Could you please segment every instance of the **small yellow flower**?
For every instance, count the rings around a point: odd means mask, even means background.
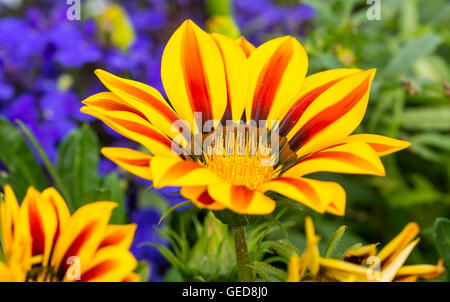
[[[113,202],[102,201],[88,204],[78,209],[75,213],[71,215],[64,200],[54,188],[48,188],[41,193],[30,186],[23,201],[19,207],[14,193],[10,186],[6,185],[4,189],[4,200],[0,202],[1,244],[5,262],[0,262],[0,281],[81,281],[85,282],[106,281],[139,281],[140,277],[133,272],[137,264],[136,260],[129,250],[136,228],[135,224],[125,225],[112,225],[108,224],[112,211],[117,205]]]
[[[307,217],[305,222],[306,226],[307,247],[301,257],[295,254],[291,258],[288,267],[287,282],[310,281],[331,281],[352,282],[359,281],[363,282],[372,281],[382,281],[386,282],[395,281],[415,281],[420,277],[431,279],[438,278],[444,271],[443,262],[441,258],[437,265],[403,265],[406,260],[413,249],[418,243],[419,239],[414,239],[418,234],[420,229],[416,223],[410,223],[390,242],[377,254],[375,244],[355,247],[345,251],[343,260],[320,257],[318,250],[318,238],[314,231],[313,223],[311,218]]]
[[[308,58],[302,46],[295,38],[287,36],[271,40],[256,48],[242,37],[234,40],[216,33],[209,35],[188,19],[175,32],[167,43],[162,58],[162,80],[170,105],[157,90],[142,83],[118,77],[99,69],[95,73],[110,91],[94,95],[85,100],[82,112],[95,116],[116,131],[146,147],[152,155],[125,148],[102,148],[102,154],[135,175],[152,180],[155,187],[174,186],[182,187],[181,194],[195,203],[198,207],[216,210],[228,209],[241,214],[267,214],[272,212],[277,204],[265,192],[275,192],[297,201],[321,213],[345,214],[345,190],[338,183],[311,179],[305,175],[321,171],[358,174],[385,175],[385,170],[379,157],[409,147],[408,142],[370,134],[351,135],[363,118],[368,102],[370,86],[376,70],[344,69],[329,70],[306,77]],[[232,129],[231,135],[216,141],[206,149],[202,148],[210,137],[211,129],[207,130],[203,127],[209,121],[230,121],[236,124],[224,126],[226,130]],[[279,148],[261,142],[268,137],[260,133],[267,126],[272,131],[276,127],[279,134]],[[235,137],[233,127],[242,122],[260,125],[255,137],[249,131]],[[201,150],[200,155],[194,151],[198,145]],[[274,164],[262,163],[268,160]]]

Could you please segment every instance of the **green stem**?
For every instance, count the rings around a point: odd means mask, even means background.
[[[253,278],[252,271],[250,265],[250,260],[247,247],[247,242],[245,230],[245,226],[239,226],[237,227],[233,227],[235,242],[236,257],[237,263],[238,274],[238,278],[240,282],[252,282]]]

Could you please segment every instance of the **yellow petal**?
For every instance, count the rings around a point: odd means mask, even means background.
[[[0,211],[1,241],[2,245],[3,253],[8,256],[12,247],[12,243],[14,236],[15,223],[18,215],[19,208],[16,197],[13,190],[9,185],[5,185],[4,190],[4,197],[2,201],[0,201]]]
[[[407,245],[398,252],[390,261],[387,265],[383,265],[381,272],[381,280],[379,281],[386,282],[391,282],[395,277],[397,273],[400,268],[404,263],[412,251],[419,241],[419,239],[417,239]]]
[[[162,58],[161,72],[163,85],[171,103],[182,120],[187,120],[189,124],[195,133],[194,113],[198,112],[202,113],[202,121],[215,120],[220,121],[227,105],[227,93],[224,67],[222,58],[219,49],[211,36],[205,32],[196,25],[191,20],[187,20],[176,30],[166,45]]]
[[[290,106],[282,116],[283,116],[280,122],[279,134],[285,138],[291,132],[290,139],[300,128],[299,121],[308,107],[322,94],[328,89],[344,78],[361,71],[358,69],[332,69],[311,75],[305,78],[299,93],[295,98],[295,102]]]
[[[288,135],[289,143],[292,149],[297,152],[299,157],[322,149],[337,143],[353,132],[360,123],[364,116],[367,106],[370,88],[371,83],[375,74],[375,70],[368,70],[347,76],[330,87],[317,97],[307,108],[300,118],[295,130],[290,131]]]
[[[296,254],[295,254],[291,256],[290,261],[288,265],[287,275],[287,279],[286,282],[298,282],[301,280],[300,271],[300,257]]]
[[[440,276],[445,270],[443,260],[439,258],[437,265],[430,265],[426,264],[414,265],[402,266],[398,271],[395,277],[396,278],[410,277],[413,276],[417,278],[419,277],[423,277],[427,279],[434,279]]]
[[[225,74],[227,89],[227,107],[223,119],[226,121],[230,120],[237,121],[241,120],[242,115],[244,111],[248,95],[248,65],[246,57],[243,50],[231,39],[220,34],[211,34],[212,37],[220,51],[223,61],[225,69]]]
[[[57,226],[56,237],[63,232],[65,227],[68,222],[70,218],[70,212],[67,205],[65,201],[58,191],[52,187],[51,187],[44,190],[41,194],[42,198],[49,201],[52,207],[54,208],[57,220]]]
[[[342,261],[342,260],[327,258],[320,258],[319,262],[321,267],[322,267],[328,270],[332,270],[349,273],[362,277],[366,277],[368,272],[368,268],[348,262]]]
[[[277,120],[292,104],[295,100],[295,96],[299,93],[308,65],[308,59],[306,53],[300,43],[293,37],[288,36],[271,40],[258,47],[249,58],[249,100],[246,107],[246,112],[247,120],[253,120],[257,122],[260,120]]]
[[[330,172],[356,174],[364,174],[384,176],[385,172],[384,167],[379,157],[373,149],[367,144],[360,142],[351,142],[346,144],[337,145],[312,154],[300,160],[286,171],[282,176],[289,177],[298,177],[317,172]]]
[[[257,189],[262,192],[273,191],[303,204],[320,213],[324,212],[335,198],[336,196],[340,198],[339,193],[335,191],[340,190],[344,190],[336,183],[303,178],[298,178],[280,177],[262,185]],[[337,202],[341,202],[339,199]],[[345,192],[344,197],[345,199]]]
[[[375,151],[379,156],[384,156],[407,148],[412,144],[409,142],[395,139],[379,135],[369,134],[355,134],[357,135],[352,135],[345,138],[342,143],[354,142],[355,141],[363,142],[369,144]]]
[[[201,208],[205,208],[213,210],[222,210],[226,207],[220,203],[215,201],[208,193],[207,186],[193,186],[191,187],[183,187],[180,192],[182,196],[191,200],[197,207]]]
[[[152,154],[173,157],[178,155],[172,151],[172,142],[162,133],[148,122],[141,117],[131,112],[105,111],[100,112],[90,107],[83,107],[81,111],[98,118],[114,130],[124,136],[141,144],[149,150]]]
[[[417,223],[413,222],[407,224],[401,232],[392,240],[379,252],[377,256],[378,256],[381,262],[385,261],[388,258],[393,258],[407,245],[418,235],[420,229]]]
[[[102,93],[96,94],[83,101],[84,104],[91,106],[101,106],[108,110],[129,110],[144,116],[156,127],[168,136],[173,138],[180,134],[172,128],[172,124],[179,119],[171,107],[166,102],[162,95],[154,88],[145,84],[135,81],[118,77],[103,70],[97,69],[95,73],[106,87],[114,93]],[[123,105],[119,108],[117,104]]]
[[[166,186],[201,186],[219,182],[221,181],[212,171],[197,163],[174,158],[168,158],[160,156],[155,156],[152,160],[150,164],[154,185],[157,189]]]
[[[82,269],[81,282],[119,282],[124,280],[133,270],[136,266],[137,262],[133,255],[126,249],[119,247],[112,246],[99,249],[92,260],[87,267]]]
[[[19,222],[27,231],[31,240],[31,256],[42,256],[42,261],[43,265],[47,264],[51,253],[53,249],[54,237],[59,235],[59,221],[54,206],[37,191],[32,187],[30,187],[21,205],[19,213]]]
[[[130,149],[126,148],[112,147],[105,147],[101,149],[101,153],[106,157],[118,165],[125,170],[131,173],[140,177],[148,180],[152,180],[151,172],[150,167],[150,163],[152,156],[148,154]]]
[[[215,200],[236,213],[257,215],[268,214],[272,212],[275,208],[275,203],[272,199],[257,191],[249,189],[244,186],[238,186],[223,182],[214,184],[208,186],[208,194]]]
[[[76,263],[80,263],[82,266],[87,264],[91,260],[104,237],[107,225],[111,215],[112,211],[117,205],[115,202],[96,202],[87,204],[78,209],[73,215],[67,224],[64,233],[61,234],[56,242],[51,261],[52,266],[54,267],[60,278],[64,278],[67,270]],[[70,261],[72,257],[78,257],[79,261]]]
[[[128,251],[132,243],[136,229],[137,225],[135,224],[128,224],[126,225],[108,225],[103,239],[99,246],[99,249],[111,246],[120,247]]]

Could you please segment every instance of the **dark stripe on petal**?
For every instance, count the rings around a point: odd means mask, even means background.
[[[266,120],[269,113],[283,77],[287,67],[293,55],[293,48],[292,41],[289,37],[287,40],[281,43],[270,59],[266,64],[262,70],[257,81],[255,93],[253,98],[252,109],[252,121]]]
[[[294,151],[298,150],[316,135],[346,114],[358,103],[367,91],[369,87],[370,75],[364,81],[341,100],[320,112],[304,125],[294,136],[290,142],[290,146]]]
[[[194,30],[191,26],[186,26],[183,37],[181,53],[181,61],[188,98],[194,113],[197,112],[202,112],[202,124],[209,120],[213,120],[212,111],[212,107],[209,87],[202,60],[199,45]]]

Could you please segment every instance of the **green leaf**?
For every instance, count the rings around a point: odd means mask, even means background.
[[[158,222],[158,225],[170,214],[175,210],[186,205],[188,205],[192,203],[192,201],[186,201],[173,206],[163,213],[163,214]]]
[[[286,263],[289,261],[293,254],[297,253],[298,255],[298,252],[294,245],[288,242],[283,240],[278,240],[280,241],[274,242],[270,245],[270,248],[276,252],[279,255],[285,259]]]
[[[99,183],[98,171],[99,153],[99,143],[96,135],[86,123],[83,126],[70,134],[60,146],[57,167],[57,171],[61,176],[66,187],[68,188],[76,209],[84,204],[82,201],[88,191],[96,191]]]
[[[68,206],[70,211],[73,211],[73,205],[72,200],[58,173],[56,171],[45,152],[38,142],[36,138],[29,128],[22,122],[18,121],[20,127],[27,137],[31,142],[39,154],[44,163],[47,170],[51,176],[53,181],[55,184],[56,188],[60,191],[64,198]]]
[[[434,108],[426,107],[416,108],[406,109],[402,116],[402,124],[403,128],[411,130],[437,130],[446,131],[450,130],[450,107],[438,107]]]
[[[336,231],[330,239],[328,243],[327,247],[324,253],[324,257],[327,258],[334,258],[339,245],[347,228],[346,226],[340,226]]]
[[[450,268],[450,220],[446,218],[437,218],[435,223],[434,230],[434,234],[436,247],[439,253],[444,260],[445,264],[448,269]]]
[[[264,281],[269,282],[282,282],[286,281],[287,275],[285,274],[287,273],[282,270],[273,266],[263,262],[255,261],[250,265],[261,277]]]
[[[433,52],[437,47],[441,43],[442,39],[439,35],[430,33],[418,37],[406,43],[396,54],[389,62],[387,66],[384,71],[383,76],[388,77],[392,77],[404,72],[410,68],[414,62],[423,56],[427,55]]]
[[[116,173],[109,173],[102,181],[102,187],[110,192],[110,201],[118,202],[118,207],[113,210],[111,218],[109,223],[118,224],[123,224],[127,223],[127,218],[125,206],[125,190],[123,185],[119,177]]]
[[[48,187],[47,177],[21,133],[11,123],[0,117],[0,139],[2,146],[0,149],[0,159],[8,170],[8,175],[2,178],[11,185],[19,199],[23,198],[29,186],[34,186],[37,190],[42,190]]]

